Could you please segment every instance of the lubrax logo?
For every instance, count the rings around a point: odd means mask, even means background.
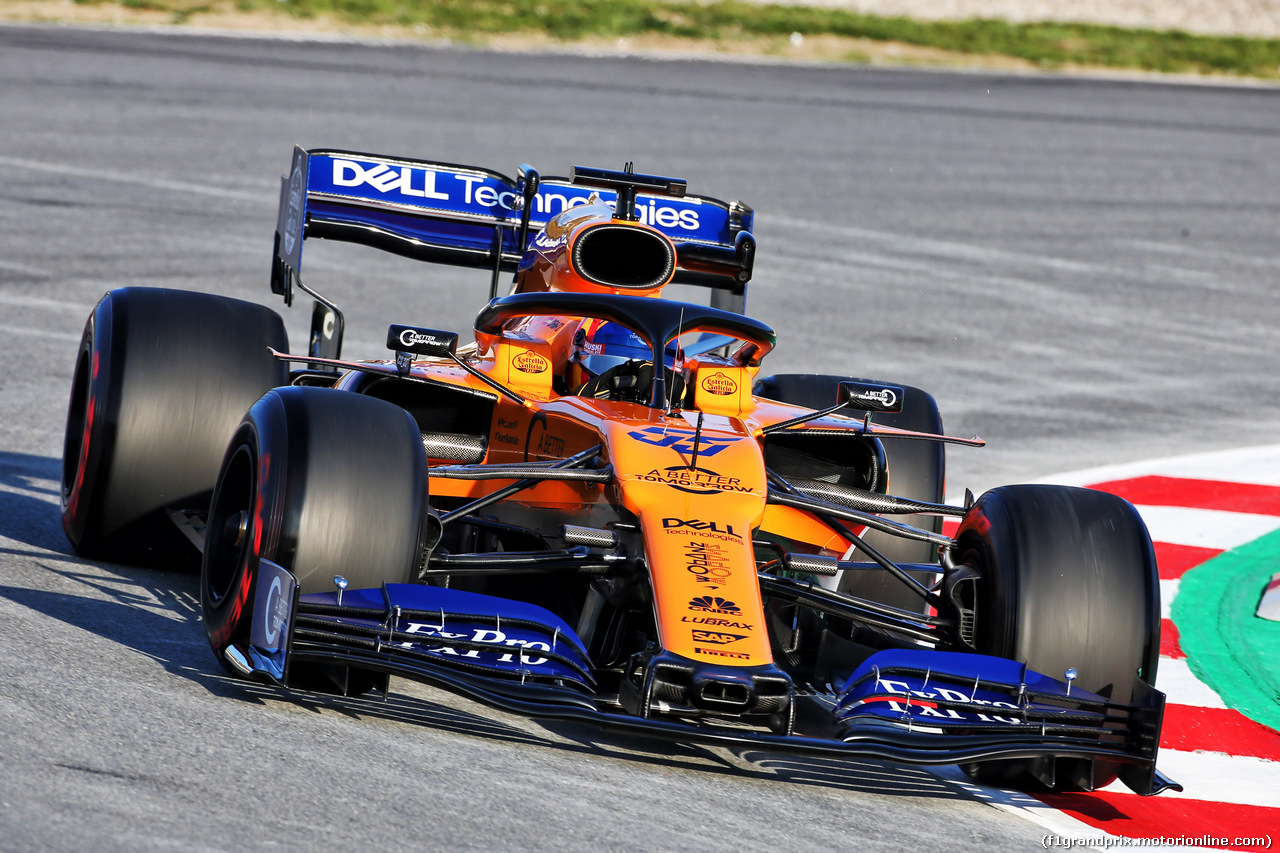
[[[741,539],[741,535],[735,532],[731,525],[713,521],[703,521],[698,519],[686,520],[675,517],[667,517],[662,520],[664,529],[669,530],[686,529],[702,533],[719,534]]]
[[[693,624],[699,624],[721,628],[725,628],[743,630],[753,630],[753,624],[711,617],[689,616],[682,616],[681,622]]]

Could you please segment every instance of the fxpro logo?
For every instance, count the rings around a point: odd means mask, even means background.
[[[516,662],[536,666],[546,664],[549,658],[527,654],[528,650],[551,651],[551,646],[545,642],[511,638],[501,630],[472,628],[470,638],[466,634],[444,631],[443,626],[410,622],[404,633],[445,640],[443,645],[433,645],[426,650],[434,653],[467,658],[478,659],[482,653],[496,655],[499,662],[506,663]],[[401,642],[399,646],[406,649],[415,646],[424,647],[425,643]],[[459,641],[463,651],[447,642],[451,640]]]

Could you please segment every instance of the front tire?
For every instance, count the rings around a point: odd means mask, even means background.
[[[210,510],[201,578],[201,604],[206,631],[214,652],[230,672],[222,653],[229,645],[248,643],[258,567],[263,558],[293,572],[301,594],[334,591],[334,576],[343,576],[352,590],[413,581],[422,558],[427,499],[426,461],[417,425],[409,413],[391,403],[344,391],[306,387],[276,388],[262,397],[248,412],[227,449]]]
[[[63,528],[75,551],[83,556],[158,568],[199,570],[199,553],[166,516],[165,508],[207,509],[226,444],[247,408],[270,388],[287,383],[287,365],[271,356],[267,347],[288,351],[287,337],[280,315],[260,305],[208,294],[153,288],[125,288],[107,292],[87,321],[75,367],[64,445],[61,499]]]
[[[1097,491],[1048,485],[1003,486],[983,494],[965,518],[957,535],[959,561],[973,566],[982,575],[977,582],[975,640],[978,652],[1027,663],[1028,668],[1062,681],[1068,667],[1078,672],[1074,685],[1120,703],[1131,703],[1135,676],[1154,685],[1159,652],[1160,612],[1158,573],[1150,536],[1135,507],[1117,496]],[[1116,765],[1101,761],[1036,759],[992,761],[961,766],[976,781],[1000,787],[1050,787],[1091,790],[1115,780]]]

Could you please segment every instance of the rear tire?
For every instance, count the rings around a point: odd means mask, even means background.
[[[1062,681],[1069,666],[1079,673],[1073,685],[1125,704],[1132,700],[1134,676],[1154,685],[1159,652],[1160,612],[1158,574],[1150,535],[1134,507],[1123,499],[1099,491],[1046,485],[1001,486],[982,495],[962,523],[957,537],[960,559],[980,571],[976,601],[976,644],[978,652],[1027,663],[1028,668]],[[1059,790],[1100,787],[1115,779],[1116,765],[1097,761],[1092,768],[1079,760],[1034,759],[994,761],[961,766],[976,781],[1000,787],[1038,787],[1053,777]]]
[[[126,288],[107,292],[86,322],[75,368],[64,443],[61,507],[63,527],[75,551],[87,557],[160,568],[198,570],[200,553],[165,515],[165,507],[206,510],[226,445],[247,408],[268,389],[287,382],[287,365],[269,355],[268,347],[287,352],[288,344],[283,322],[273,310],[251,303],[202,293],[150,288]]]
[[[251,407],[228,447],[211,506],[201,578],[201,605],[207,635],[220,662],[231,672],[222,651],[231,644],[249,642],[258,565],[266,558],[294,573],[301,594],[335,591],[334,576],[343,576],[351,589],[378,587],[385,583],[408,583],[414,579],[423,553],[422,536],[427,504],[426,461],[417,425],[408,412],[387,402],[344,391],[306,387],[286,387],[270,391]]]
[[[942,503],[945,477],[945,448],[941,442],[906,439],[882,440],[890,479],[888,490],[892,495],[934,503]],[[838,384],[849,378],[831,375],[781,374],[760,379],[752,390],[759,396],[813,409],[828,408],[836,402]],[[925,602],[887,572],[844,572],[839,587],[840,591],[907,610],[925,612]],[[873,413],[873,423],[921,432],[943,434],[942,420],[935,400],[926,391],[910,386],[899,386],[904,388],[903,411],[895,414]],[[894,563],[937,563],[936,547],[926,542],[911,541],[870,529],[862,538]],[[943,519],[935,516],[893,515],[885,518],[940,533]],[[860,418],[865,414],[863,410],[847,408],[840,411],[844,415]],[[910,573],[923,583],[929,583],[931,573]],[[851,381],[872,382],[876,380],[857,379]]]

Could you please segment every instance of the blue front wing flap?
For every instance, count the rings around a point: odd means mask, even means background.
[[[571,627],[549,611],[531,604],[445,588],[410,584],[388,584],[378,589],[348,590],[340,598],[336,592],[300,596],[293,637],[295,649],[330,643],[361,648],[408,665],[432,664],[490,678],[566,686],[589,692],[595,683],[587,652]]]
[[[856,670],[837,695],[832,730],[824,736],[775,734],[667,718],[646,719],[613,711],[609,699],[598,695],[588,652],[571,627],[549,611],[531,604],[445,588],[393,583],[381,588],[292,596],[289,572],[264,561],[258,584],[251,645],[237,653],[256,677],[284,684],[294,663],[321,663],[395,674],[438,685],[514,713],[587,722],[612,729],[691,742],[747,745],[792,752],[879,758],[903,763],[940,765],[995,759],[1057,757],[1101,760],[1117,764],[1122,781],[1142,795],[1180,787],[1154,770],[1164,699],[1154,688],[1137,681],[1132,705],[1117,704],[1001,658],[918,649],[878,651]]]

